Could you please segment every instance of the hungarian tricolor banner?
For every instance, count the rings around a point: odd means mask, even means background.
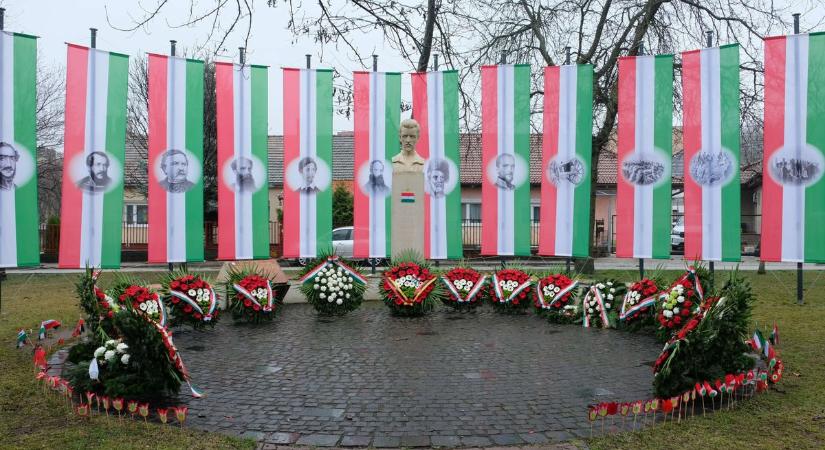
[[[319,251],[329,250],[331,246],[331,210],[332,206],[331,179],[332,155],[332,71],[327,69],[305,69],[283,68],[284,162],[284,217],[283,222],[284,258],[316,257]]]
[[[529,169],[530,147],[530,65],[499,65],[495,66],[483,66],[481,70],[482,84],[482,232],[481,255],[530,256],[531,235]]]
[[[38,265],[40,252],[36,157],[36,37],[0,31],[0,268]]]
[[[204,66],[202,61],[162,55],[150,54],[148,62],[149,127],[148,140],[149,152],[148,261],[154,263],[176,263],[204,261],[204,250],[202,160],[203,156],[203,94]]]
[[[765,42],[765,92],[761,251],[761,259],[765,261],[825,262],[825,233],[822,228],[825,218],[825,182],[822,176],[825,165],[825,128],[822,124],[825,109],[825,32],[767,38]]]
[[[589,65],[566,65],[545,68],[544,114],[543,133],[543,172],[541,188],[539,255],[588,257],[589,252],[589,236],[592,130],[592,99],[593,67]]]
[[[672,148],[673,84],[673,55],[623,57],[619,60],[618,139],[617,216],[616,257],[635,258],[669,258],[671,243],[671,170]]]
[[[99,267],[116,268],[120,267],[123,203],[123,164],[125,151],[126,111],[129,60],[128,56],[68,43],[67,54],[66,98],[59,259],[59,268]]]
[[[238,65],[230,63],[215,63],[217,122],[218,196],[218,259],[227,260],[269,259],[268,194],[267,170],[268,164],[267,144],[268,128],[268,70],[266,66]]]
[[[399,152],[399,133],[401,92],[401,75],[397,73],[373,72],[355,72],[353,76],[354,94],[354,178],[357,186],[353,189],[354,205],[353,256],[357,258],[385,258],[390,255],[392,174],[391,158]]]
[[[451,70],[412,74],[413,106],[413,117],[420,125],[420,137],[415,150],[425,159],[424,236],[424,256],[429,259],[458,259],[462,257],[463,251],[461,217],[460,160],[459,149],[458,72]]]
[[[740,149],[739,94],[739,44],[725,46],[691,51],[682,53],[683,113],[683,136],[685,171],[684,177],[685,231],[684,254],[686,259],[717,261],[739,261],[741,256],[740,193],[739,161]]]

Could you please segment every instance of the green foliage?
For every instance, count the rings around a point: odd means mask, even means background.
[[[692,331],[686,332],[681,331],[666,347],[661,358],[666,358],[654,378],[654,389],[657,396],[664,398],[681,393],[691,388],[697,382],[722,378],[727,374],[737,373],[753,368],[754,360],[748,355],[749,347],[745,342],[747,338],[753,300],[753,293],[749,282],[733,272],[720,293],[722,297],[716,302],[709,301],[710,305],[703,318]]]
[[[335,315],[342,315],[359,308],[363,300],[363,295],[366,290],[367,286],[353,277],[352,281],[347,280],[346,284],[351,284],[351,288],[342,293],[343,296],[330,301],[328,295],[328,286],[320,281],[326,280],[322,273],[318,273],[300,285],[300,290],[320,315],[328,316]],[[320,265],[327,263],[329,258],[335,255],[332,250],[325,250],[320,252],[318,257],[308,263],[301,271],[298,278],[302,278]],[[339,257],[338,261],[344,264],[362,276],[364,276],[351,261]],[[341,303],[336,302],[340,299]]]
[[[343,185],[339,185],[334,188],[332,199],[332,224],[333,228],[353,225],[353,194]]]

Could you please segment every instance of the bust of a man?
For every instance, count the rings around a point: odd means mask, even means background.
[[[401,152],[392,158],[393,172],[423,172],[425,160],[415,151],[416,144],[419,139],[420,129],[419,125],[414,119],[405,119],[400,124],[399,136],[401,147]]]

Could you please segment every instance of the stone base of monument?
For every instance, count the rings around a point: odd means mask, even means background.
[[[269,277],[273,283],[273,294],[278,298],[283,298],[289,288],[288,279],[278,263],[274,258],[269,260],[239,261],[227,261],[223,263],[213,286],[222,286],[228,279],[230,270],[234,270],[246,268],[256,268],[258,272]],[[225,296],[219,294],[219,308],[225,310],[227,306]]]
[[[413,250],[423,255],[424,245],[424,174],[420,172],[394,172],[392,184],[391,237],[391,254],[394,258],[400,252],[407,250]]]

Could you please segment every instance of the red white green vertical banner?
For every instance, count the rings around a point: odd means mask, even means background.
[[[356,185],[353,190],[354,205],[353,256],[357,258],[385,258],[390,255],[391,239],[391,198],[392,168],[391,159],[399,150],[399,133],[401,92],[401,77],[400,73],[375,72],[355,72],[353,76],[354,84],[354,178]]]
[[[541,190],[539,254],[549,256],[586,257],[589,253],[589,228],[591,181],[592,118],[592,97],[593,67],[588,64],[545,67],[544,80],[543,172]]]
[[[499,65],[482,67],[482,233],[481,255],[529,256],[531,231],[529,171],[530,135],[530,65]]]
[[[725,46],[701,49],[682,53],[683,113],[683,136],[685,171],[684,178],[685,230],[684,255],[686,259],[716,261],[739,261],[741,256],[740,187],[739,164],[740,152],[739,93],[739,44]]]
[[[36,155],[36,70],[37,50],[35,37],[16,33],[0,31],[0,268],[38,265],[40,261]]]
[[[149,232],[148,261],[154,263],[178,263],[204,261],[203,196],[202,168],[203,150],[203,94],[204,66],[202,61],[162,55],[150,54],[148,64],[149,126],[148,144],[149,148],[149,183],[148,228]]]
[[[268,164],[267,146],[268,124],[268,68],[264,66],[215,63],[217,122],[218,194],[218,259],[229,260],[269,259],[269,233],[268,220],[261,220],[269,217],[267,170]]]
[[[59,267],[64,268],[99,267],[116,268],[120,267],[123,200],[123,165],[125,150],[126,120],[126,106],[129,62],[128,56],[68,43],[67,52],[66,100],[64,136],[64,158],[62,188]]]
[[[822,176],[825,165],[825,127],[823,123],[825,112],[825,33],[813,33],[767,38],[765,42],[765,92],[763,177],[761,243],[761,259],[766,261],[825,262],[825,233],[822,226],[825,221],[825,181]]]
[[[618,139],[617,215],[616,257],[635,258],[669,258],[671,243],[671,171],[672,149],[673,83],[673,55],[623,57],[619,60]]]
[[[425,159],[424,238],[424,256],[429,259],[460,259],[463,254],[461,215],[461,205],[458,106],[458,74],[456,70],[412,73],[413,107],[413,117],[420,125],[420,138],[417,144],[417,152]]]
[[[284,90],[283,94],[284,120],[284,256],[289,258],[316,257],[319,251],[330,250],[332,222],[331,214],[332,200],[331,178],[332,156],[332,71],[327,69],[304,69],[284,68],[283,73]]]

